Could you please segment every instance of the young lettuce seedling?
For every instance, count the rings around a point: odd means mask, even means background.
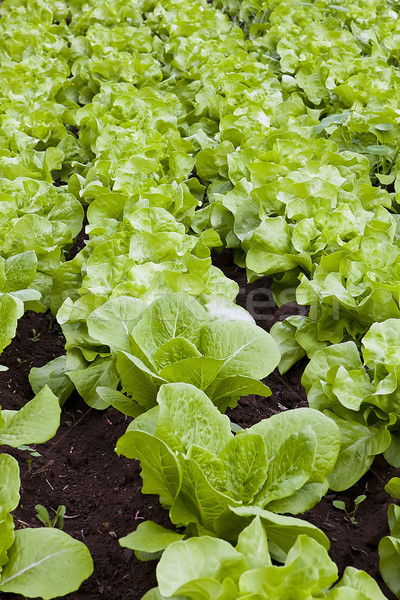
[[[64,519],[63,518],[66,512],[66,508],[64,505],[60,505],[57,509],[55,516],[50,522],[50,518],[49,513],[43,505],[38,504],[34,507],[37,512],[36,517],[47,527],[56,528],[58,520],[59,529],[63,530]]]
[[[342,501],[333,501],[333,504],[337,509],[342,510],[346,513],[346,515],[349,520],[353,525],[357,525],[358,523],[355,518],[355,514],[360,503],[364,501],[366,499],[366,495],[362,494],[364,495],[359,495],[354,501],[354,507],[353,511],[349,512],[347,511],[345,503]]]
[[[28,468],[28,470],[30,473],[33,460],[33,457],[39,457],[42,455],[33,448],[27,445],[20,445],[19,447],[18,445],[18,450],[24,451],[28,451],[30,456],[26,457],[26,461]]]
[[[31,456],[34,457],[38,457],[42,455],[30,446],[26,445],[21,445],[16,448],[19,450],[24,451],[28,451]]]
[[[36,332],[36,330],[34,329],[32,329],[33,337],[30,339],[35,342],[39,341],[40,337],[40,332]]]

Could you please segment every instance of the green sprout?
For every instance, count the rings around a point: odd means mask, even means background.
[[[49,512],[43,505],[38,504],[34,507],[37,512],[36,516],[38,520],[39,520],[43,523],[45,527],[50,527],[55,528],[58,522],[59,529],[63,530],[64,520],[64,516],[66,512],[66,508],[64,505],[60,505],[57,509],[54,518],[50,520]]]
[[[36,330],[34,329],[32,329],[33,337],[30,339],[35,342],[39,341],[40,337],[40,332],[36,332]]]
[[[347,511],[345,503],[342,501],[333,501],[333,504],[337,509],[342,510],[346,513],[346,515],[349,520],[353,525],[357,525],[359,523],[358,522],[355,518],[355,514],[361,502],[362,502],[366,499],[366,495],[362,494],[357,497],[354,501],[354,508],[353,510],[349,512]]]
[[[29,452],[30,457],[29,455],[26,459],[26,461],[28,466],[28,470],[30,473],[33,460],[34,457],[39,457],[42,455],[30,446],[26,445],[19,445],[17,449],[23,451],[25,451]]]

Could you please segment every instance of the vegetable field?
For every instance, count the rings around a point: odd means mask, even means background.
[[[316,1],[196,0],[5,0],[0,7],[0,588],[0,599],[51,598],[122,600],[236,600],[376,600],[400,598],[400,73],[400,4],[393,0]]]

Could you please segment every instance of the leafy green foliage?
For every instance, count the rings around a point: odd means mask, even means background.
[[[336,565],[331,561],[325,548],[315,540],[305,535],[300,535],[288,552],[284,565],[272,565],[269,549],[269,541],[259,517],[255,517],[251,523],[241,532],[235,548],[224,540],[206,536],[172,543],[164,552],[157,568],[158,588],[153,588],[143,597],[147,600],[176,597],[199,598],[223,597],[229,599],[256,597],[262,599],[297,597],[312,599],[324,597],[330,600],[337,600],[351,597],[355,600],[383,600],[383,596],[374,580],[364,572],[347,567],[341,580],[337,583],[338,575]]]
[[[0,318],[2,325],[0,337],[0,353],[7,347],[15,335],[18,319],[24,314],[24,306],[41,298],[39,291],[29,289],[35,277],[36,273],[37,262],[34,252],[28,251],[13,256],[9,258],[5,259],[0,256]]]
[[[271,554],[283,562],[299,534],[307,530],[326,545],[324,536],[302,522],[278,514],[302,512],[319,500],[329,486],[343,490],[367,469],[375,454],[382,452],[395,465],[399,455],[396,339],[373,324],[398,320],[398,175],[399,161],[398,88],[398,22],[396,10],[382,0],[330,3],[267,2],[225,0],[184,2],[177,0],[91,0],[84,2],[6,0],[2,5],[0,63],[0,261],[0,318],[1,322],[0,351],[10,342],[24,309],[52,310],[64,330],[67,354],[30,373],[34,392],[48,399],[45,409],[54,417],[57,411],[45,384],[64,402],[74,386],[90,406],[102,409],[111,404],[137,420],[120,444],[125,452],[142,458],[145,488],[159,494],[175,522],[237,542],[239,533],[257,513],[268,536]],[[234,249],[237,263],[247,268],[249,281],[266,274],[274,277],[273,293],[279,305],[293,299],[312,308],[309,317],[300,317],[273,328],[282,355],[281,372],[306,354],[314,356],[307,377],[311,406],[320,409],[275,417],[233,437],[219,413],[245,393],[269,394],[260,380],[274,368],[280,357],[272,341],[233,303],[239,288],[211,264],[210,249],[223,245]],[[4,411],[0,431],[10,443],[29,443],[50,432],[32,433],[28,407],[19,417]],[[328,593],[331,598],[378,597],[372,583],[349,569],[340,585]],[[88,206],[87,245],[70,261],[69,250],[82,225],[83,204]],[[160,552],[172,536],[147,525],[156,542],[143,548],[143,539],[133,542],[141,552]],[[211,584],[212,592],[238,597],[231,576]],[[246,572],[244,592],[258,594],[257,583]],[[364,368],[355,345],[364,334]],[[286,590],[277,571],[270,571],[278,589]],[[39,591],[30,581],[21,591],[37,595]],[[201,417],[194,427],[188,407]],[[257,556],[251,556],[251,569],[258,569]],[[246,540],[235,550],[245,556]],[[326,594],[317,587],[304,593]],[[233,23],[215,5],[231,13]],[[165,390],[174,390],[174,402]]]
[[[0,582],[0,590],[6,592],[21,593],[29,597],[35,597],[40,596],[46,600],[75,591],[81,584],[83,580],[90,576],[93,570],[93,563],[88,550],[83,543],[75,540],[59,529],[41,528],[37,529],[25,529],[17,531],[12,545],[9,549],[7,556],[8,560],[2,570]]]
[[[279,96],[271,106],[258,86],[254,91],[255,104],[247,102],[240,113],[226,114],[220,120],[217,144],[211,152],[201,151],[196,158],[196,169],[203,179],[209,181],[207,205],[195,214],[194,223],[199,232],[206,224],[215,228],[229,247],[235,248],[238,264],[246,266],[250,281],[262,275],[275,276],[274,294],[279,305],[292,299],[297,287],[297,302],[311,306],[310,317],[315,329],[317,345],[361,337],[374,322],[399,317],[397,290],[397,215],[389,212],[393,205],[396,213],[399,143],[396,111],[399,82],[396,49],[397,13],[384,1],[345,4],[282,2],[240,2],[220,0],[216,5],[224,8],[248,34],[255,54],[261,47],[271,72],[280,76]],[[287,349],[293,362],[304,353],[293,340]],[[285,369],[291,364],[286,361],[281,366]]]
[[[215,320],[193,299],[183,294],[175,294],[159,298],[145,310],[135,326],[129,331],[130,335],[125,352],[118,352],[117,367],[124,390],[144,409],[150,408],[156,404],[156,393],[161,384],[167,382],[189,382],[205,392],[223,413],[228,406],[235,406],[240,396],[253,393],[268,397],[271,391],[259,381],[273,370],[279,361],[279,354],[271,337],[261,329],[246,321]],[[93,313],[88,321],[89,332],[95,335],[91,326]],[[137,359],[134,355],[138,347],[141,351]]]
[[[259,380],[270,374],[279,362],[279,353],[271,336],[255,325],[245,311],[227,308],[218,321],[212,310],[206,310],[199,301],[187,294],[177,292],[159,298],[146,307],[144,301],[128,296],[118,296],[98,303],[94,296],[84,296],[73,304],[65,302],[58,315],[67,339],[67,355],[56,359],[41,369],[32,369],[30,379],[34,389],[45,382],[64,400],[72,390],[71,381],[88,404],[97,408],[113,405],[123,412],[135,416],[156,405],[157,392],[161,384],[168,382],[188,382],[205,391],[223,413],[228,406],[235,406],[241,396],[252,393],[267,397],[271,391]],[[123,392],[132,398],[132,402],[115,390],[121,380]]]
[[[399,598],[400,592],[400,580],[398,575],[400,560],[400,507],[395,504],[391,504],[388,509],[388,519],[390,531],[390,535],[381,539],[379,543],[378,549],[380,560],[379,565],[382,576],[386,584],[393,593]],[[400,479],[393,476],[385,487],[386,492],[396,499],[400,499]]]
[[[375,454],[383,452],[388,462],[394,466],[398,466],[399,408],[398,369],[397,354],[400,347],[398,319],[389,319],[381,323],[373,324],[362,340],[362,357],[355,343],[351,341],[323,348],[315,352],[304,372],[302,382],[307,392],[310,406],[323,411],[334,419],[342,432],[342,446],[341,453],[330,482],[332,489],[345,489],[355,482],[354,475],[356,471],[360,476],[368,469]]]
[[[180,526],[194,527],[200,534],[211,533],[229,540],[246,520],[242,517],[259,514],[265,519],[267,530],[274,527],[273,512],[297,514],[311,508],[328,489],[326,478],[332,470],[337,459],[340,443],[339,431],[333,421],[310,409],[298,409],[277,415],[235,435],[232,434],[228,418],[220,413],[205,394],[193,386],[185,383],[164,384],[159,390],[157,398],[158,405],[135,419],[117,444],[117,452],[131,458],[138,458],[142,463],[143,493],[157,493],[164,507],[169,508],[172,522]],[[283,535],[275,541],[279,556],[288,549],[288,540],[294,541],[290,529],[294,519],[281,517],[280,527],[288,526],[287,539]],[[240,519],[239,507],[249,507]]]

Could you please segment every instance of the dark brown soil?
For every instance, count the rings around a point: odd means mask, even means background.
[[[35,516],[35,505],[39,503],[45,506],[52,515],[61,503],[67,508],[64,530],[87,544],[94,559],[95,573],[78,591],[67,596],[68,600],[139,600],[147,590],[156,585],[154,562],[141,563],[131,552],[119,546],[118,539],[134,530],[142,519],[151,519],[170,528],[167,513],[161,508],[156,497],[141,494],[140,463],[122,457],[118,458],[114,452],[115,443],[125,430],[129,420],[113,409],[101,412],[88,408],[76,394],[64,406],[60,430],[53,440],[36,448],[42,456],[31,459],[28,452],[0,447],[0,451],[8,451],[18,459],[21,467],[21,504],[14,514],[17,528],[41,525]],[[332,543],[331,554],[341,573],[347,564],[365,570],[377,580],[389,600],[395,600],[395,596],[385,587],[379,575],[377,546],[380,539],[388,533],[387,508],[391,500],[383,489],[390,477],[400,475],[400,470],[389,467],[382,457],[378,457],[370,471],[352,489],[342,493],[330,493],[304,517],[325,531]],[[4,408],[19,409],[33,395],[28,382],[30,366],[40,366],[64,352],[62,333],[48,315],[38,315],[28,312],[20,321],[16,338],[1,356],[1,363],[9,367],[8,371],[0,374],[0,403]],[[277,412],[306,405],[306,395],[299,381],[305,362],[283,376],[273,373],[266,381],[273,393],[266,401],[251,396],[241,400],[237,408],[229,411],[229,417],[242,426],[249,426]],[[234,265],[231,253],[225,251],[214,259],[229,277],[237,281],[241,289],[238,302],[250,309],[248,302],[249,293],[258,301],[257,310],[258,324],[268,330],[274,322],[304,309],[293,305],[278,309],[273,305],[268,290],[271,282],[266,278],[250,285],[246,284],[244,272]],[[356,516],[359,525],[352,524],[343,512],[333,507],[332,500],[341,499],[351,511],[355,497],[364,492],[368,498],[359,506]],[[22,596],[0,593],[0,600],[21,600]]]

